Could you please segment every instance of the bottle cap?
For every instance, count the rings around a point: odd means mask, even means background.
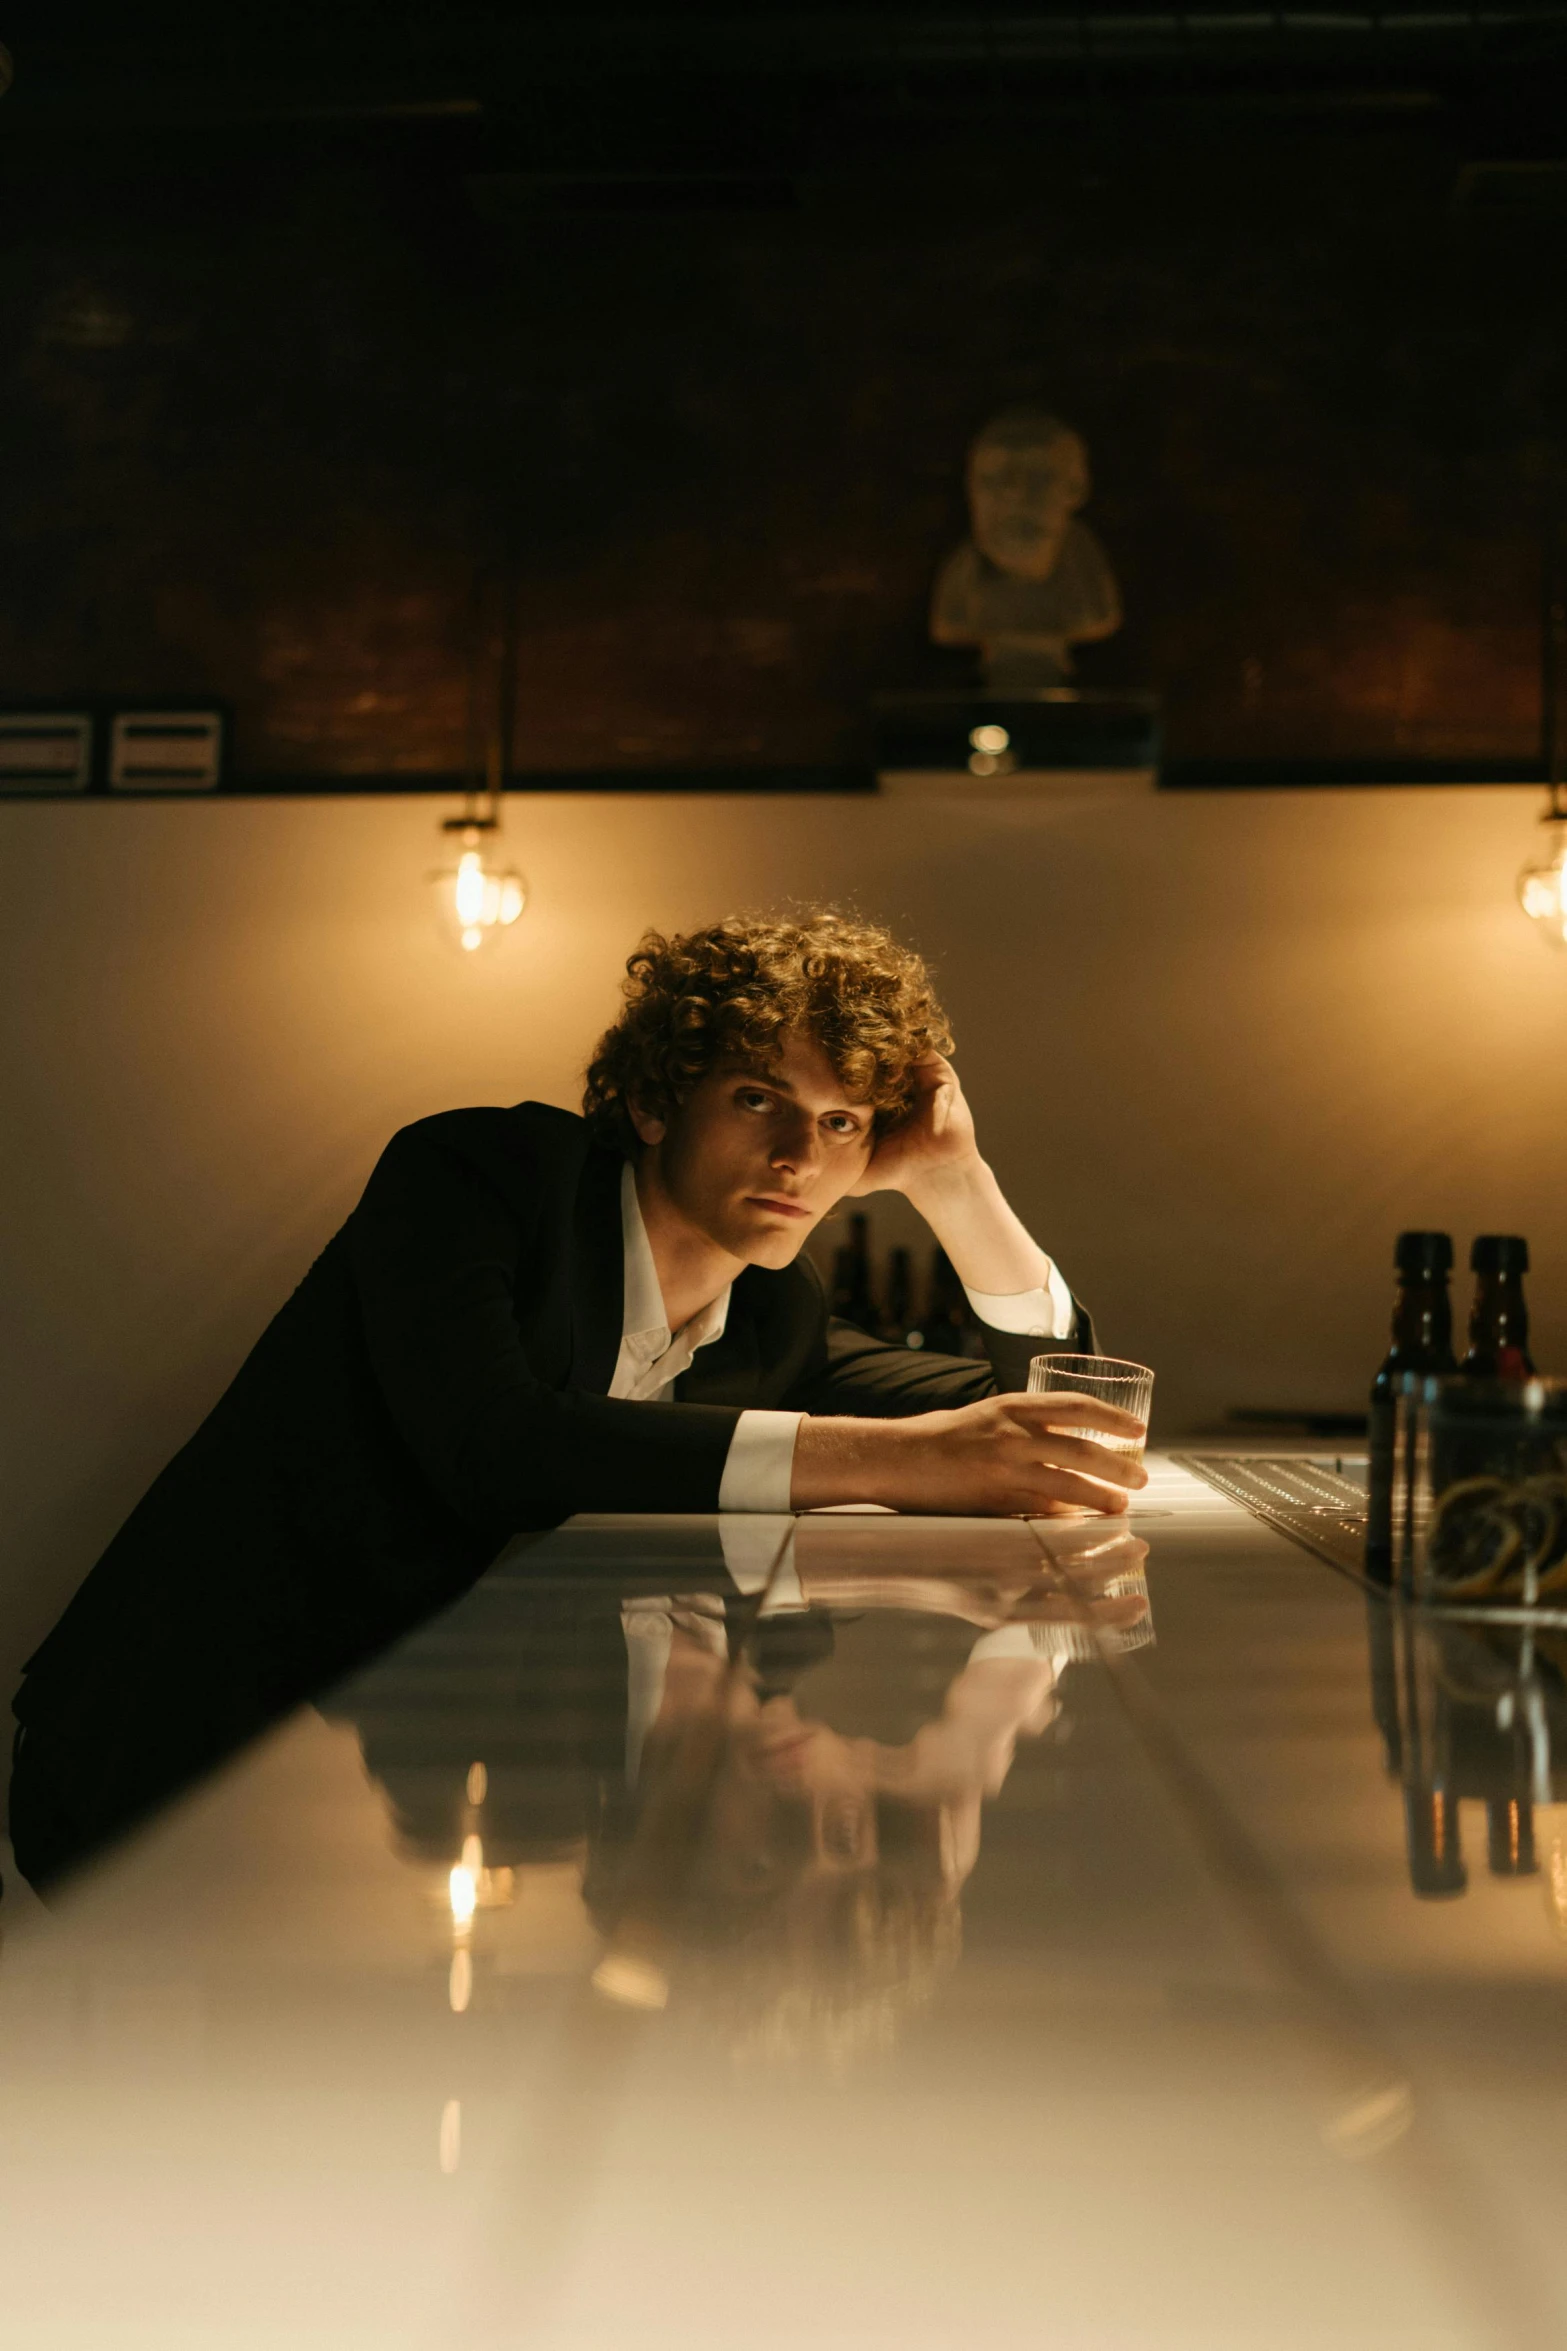
[[[1406,1231],[1398,1236],[1395,1252],[1395,1270],[1402,1275],[1433,1277],[1446,1275],[1451,1271],[1454,1260],[1451,1237],[1444,1232]]]
[[[1475,1237],[1471,1250],[1470,1267],[1475,1272],[1521,1274],[1529,1270],[1528,1242],[1521,1236],[1488,1234]]]

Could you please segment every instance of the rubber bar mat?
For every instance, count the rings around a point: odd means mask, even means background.
[[[1364,1583],[1364,1546],[1366,1526],[1365,1487],[1324,1463],[1302,1456],[1175,1454],[1175,1462],[1337,1568]]]

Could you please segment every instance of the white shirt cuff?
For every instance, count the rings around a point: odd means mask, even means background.
[[[1069,1288],[1052,1260],[1046,1285],[1028,1292],[1006,1295],[984,1294],[965,1289],[971,1306],[981,1321],[996,1330],[1014,1335],[1063,1338],[1071,1334],[1075,1319],[1075,1307]]]
[[[1009,1623],[982,1635],[975,1643],[970,1653],[968,1663],[981,1662],[997,1659],[1039,1663],[1040,1652],[1032,1636],[1032,1628],[1029,1624]]]
[[[739,1514],[719,1520],[719,1533],[727,1571],[741,1595],[763,1594],[760,1616],[803,1610],[808,1606],[800,1584],[794,1557],[794,1518],[759,1514]]]
[[[754,1409],[740,1413],[725,1462],[718,1497],[718,1511],[788,1513],[791,1506],[792,1462],[798,1428],[804,1413]]]

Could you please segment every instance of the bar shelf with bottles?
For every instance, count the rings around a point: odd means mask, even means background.
[[[858,1212],[849,1218],[849,1235],[835,1252],[830,1289],[832,1315],[878,1338],[913,1349],[982,1360],[985,1354],[982,1328],[948,1256],[939,1246],[934,1249],[923,1289],[917,1281],[913,1250],[895,1246],[888,1251],[884,1274],[878,1278],[872,1259],[869,1216]]]

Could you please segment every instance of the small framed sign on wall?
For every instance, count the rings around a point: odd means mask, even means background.
[[[222,781],[224,733],[221,710],[120,710],[109,721],[107,756],[107,785],[112,792],[195,792],[216,790]]]
[[[0,710],[0,793],[13,794],[84,792],[91,788],[95,723],[91,711],[67,708],[44,711]]]
[[[0,796],[203,794],[221,791],[225,786],[230,728],[227,710],[219,704],[183,704],[174,696],[143,705],[65,697],[58,704],[0,705]]]

